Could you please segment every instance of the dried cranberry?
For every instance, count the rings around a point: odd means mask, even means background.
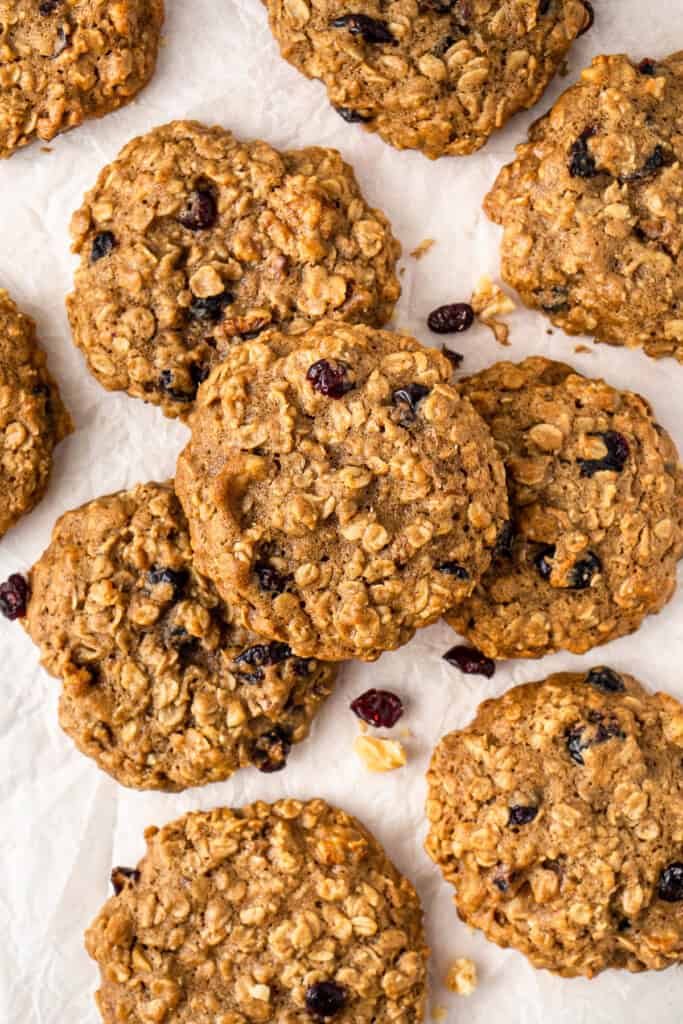
[[[657,66],[657,62],[649,58],[645,58],[638,65],[638,70],[642,75],[649,76],[653,76],[656,74]]]
[[[0,611],[5,618],[13,621],[26,615],[28,600],[30,591],[28,581],[20,574],[16,573],[9,576],[7,581],[0,584]]]
[[[664,148],[658,144],[650,155],[646,160],[643,167],[628,175],[623,176],[618,179],[622,183],[627,183],[640,181],[653,176],[659,170],[667,164],[668,160]]]
[[[442,345],[441,352],[451,363],[454,369],[458,369],[464,360],[464,355],[448,348],[444,345]]]
[[[500,530],[497,537],[494,549],[494,555],[497,557],[511,558],[515,532],[513,524],[510,520],[506,520]]]
[[[569,173],[571,177],[590,178],[594,177],[599,173],[596,162],[589,149],[587,141],[595,135],[595,128],[589,127],[583,132],[575,143],[571,146],[570,154]]]
[[[446,575],[452,576],[459,580],[468,580],[471,576],[465,567],[454,561],[445,562],[435,565],[436,570]]]
[[[445,653],[443,657],[448,663],[454,665],[466,674],[479,674],[491,679],[495,672],[495,664],[493,660],[485,656],[482,652],[475,648],[468,647],[464,645],[456,645]]]
[[[92,263],[96,262],[110,254],[116,245],[116,240],[114,234],[108,230],[97,234],[93,241],[91,250],[90,261]]]
[[[267,592],[274,593],[281,593],[286,590],[292,578],[291,575],[285,575],[280,573],[264,562],[257,562],[254,567],[254,571],[257,577],[260,589]]]
[[[114,891],[116,895],[120,894],[127,882],[134,884],[140,879],[140,872],[136,869],[121,866],[117,866],[112,869],[110,878]]]
[[[223,319],[225,307],[234,301],[234,295],[227,290],[218,295],[202,298],[193,298],[189,308],[189,314],[192,319],[197,320],[215,323],[219,322]]]
[[[588,16],[588,22],[584,28],[579,32],[577,38],[588,32],[593,27],[595,20],[595,13],[593,5],[589,0],[581,0],[581,1],[587,12]]]
[[[594,711],[588,714],[588,724],[572,726],[565,733],[565,741],[569,755],[576,764],[583,766],[585,762],[583,756],[584,751],[594,746],[603,744],[613,738],[625,738],[624,734],[620,728],[616,719],[606,720],[600,712]]]
[[[252,762],[261,772],[269,774],[278,772],[285,768],[287,758],[291,749],[291,731],[281,726],[276,726],[275,728],[259,736],[252,746],[251,755]]]
[[[60,4],[61,0],[43,0],[39,5],[39,14],[44,17],[53,14]]]
[[[658,886],[658,892],[659,898],[667,902],[678,902],[683,900],[683,863],[679,862],[673,862],[663,869],[660,875]]]
[[[342,362],[335,365],[324,359],[318,361],[310,366],[307,372],[306,377],[314,389],[327,397],[335,399],[340,399],[348,392],[353,389],[354,385],[346,380],[347,368]]]
[[[460,333],[469,329],[474,321],[474,310],[470,304],[461,302],[439,306],[428,315],[427,323],[430,330],[437,334]]]
[[[330,1019],[344,1009],[349,999],[345,988],[334,982],[318,982],[307,988],[305,996],[306,1008],[310,1015],[321,1020]]]
[[[182,403],[189,403],[194,400],[196,393],[196,388],[194,392],[183,390],[175,386],[174,381],[174,373],[170,370],[163,370],[160,375],[158,383],[158,387],[160,391],[175,401]]]
[[[580,459],[581,471],[580,476],[585,477],[592,477],[596,472],[605,471],[622,472],[629,457],[630,451],[627,439],[621,434],[615,431],[594,432],[588,436],[600,438],[607,449],[607,453],[602,459]]]
[[[350,706],[355,715],[367,723],[377,728],[391,728],[397,723],[404,713],[404,707],[400,698],[392,692],[385,690],[370,689],[354,700]]]
[[[394,44],[395,40],[385,21],[378,20],[361,13],[352,13],[335,18],[330,24],[335,28],[347,28],[352,35],[360,35],[368,44]]]
[[[208,186],[194,190],[188,197],[185,207],[177,217],[182,226],[192,231],[207,230],[215,225],[218,214],[218,208],[214,192]]]
[[[538,807],[531,805],[527,806],[523,805],[513,805],[509,807],[508,827],[513,827],[522,826],[528,824],[535,819],[538,813]]]
[[[245,650],[233,660],[236,665],[247,665],[255,670],[250,673],[241,673],[240,678],[245,681],[254,682],[261,682],[264,678],[263,667],[277,664],[291,657],[292,653],[288,645],[281,642],[273,641],[269,643],[253,645]]]
[[[606,694],[612,694],[625,691],[625,685],[622,677],[608,667],[600,666],[589,671],[586,677],[586,682],[600,691]]]
[[[334,108],[339,115],[348,123],[367,123],[372,120],[372,116],[367,116],[351,108],[343,106],[339,106]]]
[[[534,557],[534,564],[542,578],[546,581],[550,579],[552,572],[552,568],[551,561],[554,557],[556,549],[554,545],[543,545]]]
[[[171,585],[173,589],[173,595],[174,601],[180,595],[188,583],[189,575],[188,570],[174,570],[160,566],[149,571],[147,575],[148,582],[152,586],[163,584]]]
[[[568,588],[580,590],[589,588],[594,576],[602,571],[602,565],[598,557],[593,552],[588,552],[586,557],[576,562],[569,575],[567,584]]]
[[[430,393],[431,388],[415,383],[411,383],[393,391],[392,396],[392,402],[403,409],[402,422],[410,422],[414,421],[419,403]]]

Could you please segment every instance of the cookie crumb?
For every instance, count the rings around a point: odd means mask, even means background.
[[[418,244],[419,245],[408,254],[413,258],[417,260],[421,260],[435,244],[435,239],[431,238],[426,238]]]
[[[447,1008],[442,1006],[435,1006],[432,1012],[432,1020],[438,1024],[446,1020],[447,1014]]]
[[[408,762],[404,747],[399,741],[377,738],[359,734],[354,743],[354,749],[366,768],[370,771],[378,773],[391,771],[403,766]]]
[[[446,980],[446,986],[450,991],[462,996],[470,996],[476,989],[478,982],[476,966],[472,960],[467,958],[458,958],[453,963],[448,972]]]
[[[471,297],[471,306],[480,322],[491,329],[499,344],[509,346],[509,327],[496,318],[513,312],[516,307],[512,299],[487,275],[482,275]]]
[[[590,347],[583,344],[577,344],[574,349],[575,353],[586,353],[590,354],[594,351]]]

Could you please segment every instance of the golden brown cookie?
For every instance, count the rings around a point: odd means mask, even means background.
[[[365,0],[351,4],[346,0],[266,0],[271,28],[285,58],[308,77],[323,80],[334,108],[346,122],[363,124],[398,149],[418,149],[430,157],[467,154],[479,149],[512,114],[537,102],[563,61],[575,38],[592,25],[592,7],[580,0],[428,0]]]
[[[95,998],[105,1024],[163,1022],[167,1024],[244,1024],[261,1021],[301,1024],[333,1020],[335,1024],[417,1024],[424,1019],[427,955],[420,903],[413,888],[388,859],[379,843],[356,819],[322,801],[283,800],[273,805],[260,802],[239,810],[220,809],[190,814],[162,828],[146,829],[147,852],[136,869],[115,869],[111,876],[117,894],[109,899],[86,934],[86,948],[101,970],[101,986]]]
[[[0,157],[7,157],[36,138],[46,141],[90,118],[100,117],[130,102],[147,83],[154,72],[164,14],[164,0],[0,0]]]
[[[194,567],[186,522],[171,484],[148,483],[95,500],[60,517],[50,545],[30,573],[31,594],[25,626],[41,652],[43,665],[63,683],[59,707],[60,724],[80,750],[121,783],[132,788],[175,790],[224,779],[250,763],[266,773],[283,769],[291,746],[305,738],[315,714],[333,687],[336,666],[294,656],[286,644],[266,641],[241,627],[234,612]]]
[[[592,976],[609,967],[635,971],[664,968],[683,959],[683,707],[666,693],[648,694],[634,678],[601,665],[584,674],[559,673],[537,683],[515,687],[500,698],[483,702],[472,725],[446,736],[437,747],[429,771],[427,851],[456,889],[455,901],[460,917],[500,946],[517,948],[536,966],[566,976]]]
[[[580,653],[637,629],[646,615],[660,611],[675,591],[677,562],[683,552],[683,469],[671,438],[657,422],[648,403],[638,394],[618,391],[601,380],[582,377],[565,364],[530,357],[520,364],[501,362],[461,382],[461,388],[488,425],[506,465],[511,519],[491,566],[469,598],[446,615],[448,622],[490,658],[537,657],[562,649]]]
[[[631,348],[641,346],[650,357],[672,355],[683,362],[683,215],[680,198],[683,187],[683,137],[679,118],[683,99],[683,50],[665,60],[634,61],[623,55],[597,57],[576,85],[562,95],[548,115],[531,127],[528,143],[518,146],[516,160],[502,170],[484,205],[489,217],[504,227],[501,256],[503,278],[517,289],[526,304],[545,312],[553,322],[571,334],[593,334],[598,341]]]
[[[453,367],[444,356],[407,336],[324,320],[297,337],[274,333],[234,348],[201,387],[190,424],[193,437],[179,458],[175,485],[188,517],[198,567],[215,581],[218,590],[246,607],[247,622],[252,629],[288,643],[297,654],[333,660],[354,657],[370,660],[408,641],[417,628],[433,622],[451,605],[466,598],[491,561],[491,551],[508,512],[503,468],[483,421],[449,383]]]
[[[198,386],[233,343],[255,335],[268,326],[288,327],[293,321],[324,317],[382,326],[390,317],[401,290],[394,269],[401,250],[384,215],[366,204],[352,171],[336,150],[317,148],[281,153],[263,142],[239,142],[228,130],[180,120],[158,128],[128,144],[114,163],[105,168],[72,221],[74,249],[82,258],[67,305],[75,343],[83,351],[90,370],[104,386],[160,405],[168,416],[184,416],[190,411]]]
[[[0,291],[0,537],[24,515],[32,510],[44,495],[50,476],[53,448],[73,430],[70,417],[61,400],[57,386],[47,369],[46,356],[38,344],[33,320],[20,312],[5,290]]]

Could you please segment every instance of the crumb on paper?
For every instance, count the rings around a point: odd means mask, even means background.
[[[442,1006],[435,1006],[432,1011],[432,1020],[438,1023],[444,1021],[445,1021],[447,1016],[447,1008]]]
[[[48,153],[52,153],[53,151],[53,147],[47,146],[40,146],[41,152]]]
[[[368,770],[374,772],[388,772],[404,766],[407,762],[407,758],[405,750],[401,743],[397,741],[372,737],[364,735],[359,735],[354,742],[354,749]]]
[[[478,982],[476,966],[472,960],[467,958],[458,958],[453,963],[448,972],[446,980],[446,986],[450,991],[460,995],[467,996],[471,995],[475,991]]]
[[[417,260],[422,259],[435,244],[435,239],[431,238],[426,238],[417,245],[409,254],[412,257]]]
[[[471,297],[471,306],[480,322],[492,330],[499,344],[505,346],[509,345],[509,327],[496,318],[513,312],[516,307],[513,301],[488,275],[484,275],[480,279]]]
[[[575,353],[586,353],[590,354],[594,351],[590,347],[583,344],[577,344],[574,349]]]

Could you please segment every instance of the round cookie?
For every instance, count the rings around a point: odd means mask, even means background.
[[[297,654],[333,660],[352,657],[370,660],[408,641],[417,627],[433,623],[448,606],[467,597],[491,560],[491,551],[508,510],[503,467],[483,421],[449,383],[453,367],[444,356],[409,337],[324,320],[296,338],[275,333],[234,348],[201,388],[191,422],[192,438],[178,460],[176,488],[188,517],[197,563],[227,598],[246,606],[246,622],[256,631],[287,642]]]
[[[264,0],[268,8],[271,28],[284,58],[309,77],[323,80],[331,102],[346,122],[361,123],[398,149],[418,149],[430,158],[467,154],[479,149],[512,114],[537,102],[562,63],[574,39],[592,24],[592,7],[578,0],[449,0],[363,0],[362,4],[339,0]]]
[[[660,969],[683,959],[683,780],[680,769],[683,740],[683,706],[666,694],[649,695],[637,681],[603,666],[584,674],[559,673],[541,682],[515,687],[500,698],[483,702],[471,726],[446,736],[436,748],[429,772],[427,851],[456,889],[455,900],[459,916],[500,946],[517,948],[536,966],[566,976],[593,976],[606,968]]]
[[[99,117],[130,102],[147,83],[154,72],[164,14],[163,0],[33,0],[0,0],[0,38],[2,42],[3,79],[0,85],[0,157],[7,157],[36,138],[46,141],[90,118]]]
[[[287,327],[292,321],[330,317],[380,326],[389,319],[401,290],[394,269],[401,250],[384,215],[366,204],[352,171],[336,150],[316,148],[280,153],[262,141],[243,143],[223,128],[179,121],[158,128],[128,144],[114,163],[106,167],[72,219],[73,248],[82,258],[67,305],[75,343],[84,352],[89,368],[103,386],[158,404],[169,417],[188,414],[199,384],[235,342],[256,335],[267,326]]]
[[[490,568],[469,599],[447,613],[448,622],[490,658],[538,657],[562,649],[580,653],[637,629],[646,615],[660,611],[675,590],[677,562],[683,552],[683,468],[672,440],[655,419],[647,402],[637,394],[617,391],[601,380],[584,378],[565,365],[534,356],[517,365],[505,361],[461,382],[462,390],[489,426],[507,469],[511,521]]]
[[[126,787],[174,791],[227,778],[237,769],[251,764],[268,773],[283,768],[291,745],[305,738],[314,715],[333,687],[335,666],[293,656],[286,644],[265,641],[240,626],[236,615],[194,567],[186,521],[170,484],[149,483],[89,502],[59,519],[49,547],[30,572],[31,596],[24,625],[41,652],[45,668],[63,681],[59,707],[60,725],[82,751]]]
[[[680,110],[683,103],[683,51],[665,60],[633,63],[625,56],[600,56],[584,71],[578,84],[563,94],[549,114],[530,128],[529,142],[517,148],[517,160],[502,170],[484,205],[489,217],[504,227],[501,256],[503,278],[517,289],[526,305],[543,310],[553,322],[571,334],[591,334],[599,341],[627,347],[641,346],[650,357],[672,355],[683,362],[683,217],[679,199],[683,183],[683,136],[680,130]]]
[[[111,878],[119,892],[107,902],[86,934],[86,950],[101,968],[101,987],[95,997],[105,1024],[142,1024],[163,1019],[164,1023],[275,1021],[285,1024],[310,1024],[311,1020],[334,1020],[334,1024],[371,1024],[376,1021],[416,1024],[424,1019],[427,953],[418,894],[388,859],[379,843],[356,819],[318,799],[305,803],[289,799],[270,805],[260,802],[239,810],[222,809],[193,813],[161,828],[146,829],[147,852],[136,870],[115,869]]]
[[[44,495],[50,476],[53,448],[73,430],[70,417],[61,400],[57,385],[47,370],[46,356],[38,344],[33,320],[20,312],[5,290],[0,288],[0,537],[24,515],[32,510]]]

